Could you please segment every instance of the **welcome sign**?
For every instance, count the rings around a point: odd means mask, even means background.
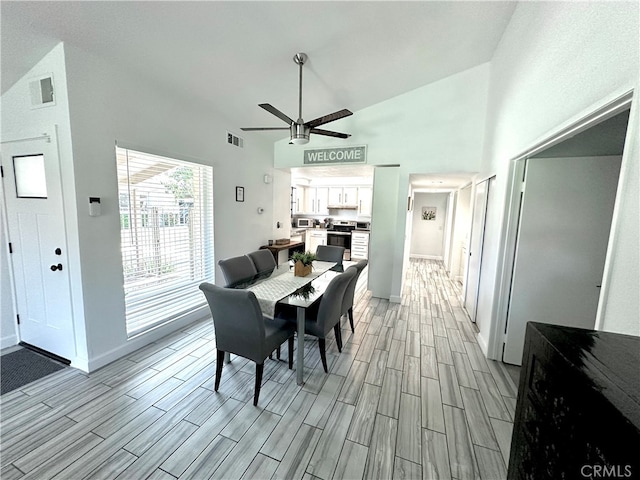
[[[352,146],[350,147],[343,147],[322,149],[306,150],[304,152],[304,164],[314,165],[323,164],[350,163],[366,163],[366,146]]]

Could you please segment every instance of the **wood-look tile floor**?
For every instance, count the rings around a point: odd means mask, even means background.
[[[214,393],[215,345],[212,321],[202,321],[142,349],[90,375],[68,368],[1,397],[1,478],[63,479],[240,479],[468,479],[496,480],[505,478],[515,405],[516,388],[501,364],[486,360],[477,346],[475,329],[460,306],[458,286],[447,277],[441,262],[413,259],[407,272],[405,294],[400,305],[372,297],[361,282],[354,311],[355,335],[343,317],[343,351],[339,354],[334,342],[328,343],[329,374],[323,372],[316,343],[311,336],[305,343],[306,384],[297,387],[294,372],[286,367],[286,345],[281,360],[266,360],[259,407],[252,406],[254,364],[236,357],[224,369],[219,393]]]

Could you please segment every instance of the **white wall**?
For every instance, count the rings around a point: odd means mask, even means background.
[[[38,123],[62,123],[61,154],[66,212],[69,219],[67,233],[76,261],[70,267],[81,311],[76,317],[76,326],[82,335],[84,356],[71,363],[80,368],[93,370],[177,328],[194,318],[208,315],[206,308],[183,320],[131,340],[126,337],[124,310],[123,275],[121,264],[116,166],[114,149],[117,142],[146,151],[212,165],[214,169],[215,260],[256,249],[276,234],[275,221],[286,221],[282,212],[288,212],[289,192],[275,194],[274,187],[289,183],[288,174],[279,174],[276,181],[266,185],[263,180],[265,174],[273,175],[272,144],[246,138],[243,149],[226,144],[227,123],[222,115],[211,110],[209,106],[155,87],[153,80],[138,76],[76,47],[59,45],[44,61],[57,63],[56,86],[68,84],[68,108],[66,125],[61,111],[56,118],[38,119],[41,114],[12,99],[11,90],[3,99],[3,124],[7,125],[6,119],[19,119],[18,131]],[[88,217],[88,196],[102,197],[102,216]],[[245,202],[235,202],[235,185],[245,186]],[[57,101],[66,107],[66,96],[60,88]],[[24,89],[26,79],[22,79],[12,90]],[[258,207],[266,208],[262,215],[257,212]]]
[[[400,302],[405,260],[405,234],[407,211],[407,198],[409,194],[409,175],[417,173],[474,173],[478,171],[481,158],[489,77],[489,65],[484,64],[362,110],[351,116],[330,124],[337,130],[354,134],[347,142],[314,136],[307,148],[317,148],[340,145],[367,145],[367,163],[371,165],[399,165],[397,174],[384,176],[374,180],[372,227],[370,250],[369,278],[389,284],[373,291],[374,295]],[[287,140],[275,143],[275,167],[281,168],[302,166],[305,147],[289,145]],[[395,209],[395,216],[384,221],[376,218],[376,212],[385,204],[384,209]],[[395,235],[389,236],[388,231],[393,228]],[[390,192],[394,192],[395,198],[389,198]]]
[[[416,192],[414,195],[414,206],[412,214],[412,228],[410,252],[411,256],[419,258],[425,258],[442,260],[444,253],[444,245],[445,223],[447,216],[447,204],[449,193],[438,193]],[[435,220],[422,220],[422,207],[436,207],[436,216]]]
[[[404,232],[404,225],[401,230],[398,224],[398,167],[393,167],[376,169],[374,177],[374,192],[376,192],[373,203],[371,229],[369,244],[369,270],[373,265],[377,266],[375,271],[369,271],[368,287],[374,297],[389,298],[392,294],[392,278],[390,274],[396,260],[392,249],[399,236],[404,243],[404,236],[398,232]]]
[[[226,130],[230,127],[223,115],[212,110],[210,106],[156,87],[151,79],[139,77],[76,47],[68,47],[67,52],[67,65],[77,204],[81,207],[78,213],[78,228],[90,368],[98,367],[168,331],[155,332],[137,341],[127,341],[124,317],[123,273],[120,258],[120,249],[116,167],[114,156],[114,143],[123,142],[142,150],[195,161],[214,167],[214,248],[216,260],[256,249],[274,235],[274,218],[282,216],[282,206],[274,205],[274,186],[281,185],[281,178],[267,185],[263,180],[265,174],[274,175],[271,144],[261,143],[257,137],[245,138],[244,149],[226,144]],[[101,196],[103,213],[101,217],[89,217],[86,210],[88,196]],[[245,187],[245,202],[235,202],[235,186]],[[266,208],[262,215],[257,212],[258,207]],[[199,315],[209,315],[206,308]],[[282,197],[288,199],[288,190]],[[178,328],[175,324],[166,330]]]
[[[497,174],[495,205],[490,205],[503,211],[510,170],[511,160],[539,142],[631,89],[638,89],[638,2],[525,2],[519,3],[491,63],[491,83],[487,125],[487,138],[482,170],[483,175]],[[639,178],[638,171],[638,99],[633,104],[624,157],[627,161],[619,207],[619,220],[614,228],[611,275],[606,303],[607,307],[602,328],[611,331],[640,334],[639,310],[638,219]],[[493,303],[493,318],[481,320],[483,342],[498,337],[500,319],[495,319],[497,303]],[[490,257],[497,258],[499,249],[503,247],[503,216],[499,216],[489,227],[501,242],[487,247],[495,250]],[[492,269],[492,279],[497,277],[497,264],[482,266]],[[496,356],[497,346],[493,341],[489,346],[489,353]]]

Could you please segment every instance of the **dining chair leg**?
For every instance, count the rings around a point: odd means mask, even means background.
[[[328,373],[327,363],[326,356],[326,346],[325,339],[323,338],[319,338],[318,341],[319,348],[320,352],[321,360],[325,373]]]
[[[289,355],[288,359],[289,369],[291,370],[293,366],[294,343],[294,337],[292,334],[288,339],[288,349]]]
[[[342,341],[341,334],[340,325],[339,323],[334,326],[334,333],[336,340],[336,344],[339,352],[343,351],[342,350]]]
[[[257,406],[261,385],[263,374],[264,364],[262,363],[256,363],[256,377],[255,382],[254,401],[252,405]]]
[[[216,370],[215,381],[215,386],[213,390],[218,391],[219,386],[222,372],[225,354],[225,352],[221,350],[217,350]]]
[[[354,328],[353,309],[350,307],[347,313],[350,325],[353,334],[355,332]]]

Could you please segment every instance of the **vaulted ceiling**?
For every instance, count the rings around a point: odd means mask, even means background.
[[[279,120],[258,107],[257,103],[270,103],[293,118],[297,118],[298,72],[292,58],[296,52],[306,52],[310,57],[304,68],[304,119],[308,120],[346,107],[354,112],[490,60],[515,7],[515,2],[417,1],[292,2],[272,1],[247,2],[243,1],[78,1],[12,2],[2,1],[1,7],[1,84],[3,93],[61,40],[105,58],[115,66],[131,70],[177,95],[193,98],[235,122],[230,128],[245,126],[283,126]],[[283,132],[250,133],[274,139],[283,138]]]

